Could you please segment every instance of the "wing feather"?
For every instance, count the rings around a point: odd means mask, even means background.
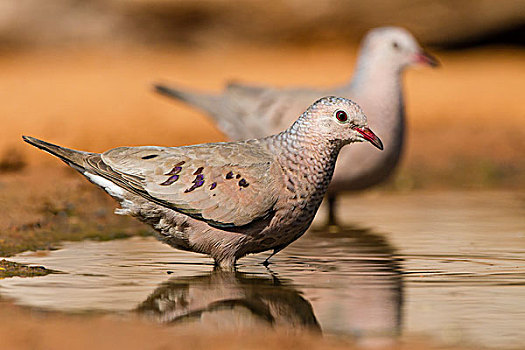
[[[93,164],[111,180],[123,182],[138,194],[168,207],[219,227],[233,227],[246,225],[255,220],[263,218],[271,213],[282,186],[282,176],[280,168],[271,155],[264,151],[256,141],[227,143],[170,148],[154,147],[122,147],[110,150],[101,155],[102,164]]]

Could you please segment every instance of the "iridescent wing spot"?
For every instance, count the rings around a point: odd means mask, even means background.
[[[167,186],[172,184],[178,180],[179,179],[179,175],[178,174],[182,171],[182,167],[181,167],[185,162],[186,161],[182,161],[178,163],[167,173],[164,175],[170,176],[167,180],[160,184],[162,186]]]
[[[199,187],[203,186],[204,182],[204,175],[202,174],[201,173],[203,169],[202,167],[196,170],[194,174],[197,174],[194,180],[192,181],[193,185],[189,188],[184,191],[184,193],[188,193],[194,190]]]

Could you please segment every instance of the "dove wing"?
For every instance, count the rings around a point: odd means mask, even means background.
[[[237,112],[230,114],[236,117],[227,124],[223,122],[219,126],[231,137],[238,139],[259,138],[280,132],[288,127],[313,103],[321,97],[329,95],[328,90],[324,91],[315,89],[293,87],[284,89],[279,89],[261,86],[243,84],[234,82],[227,85],[226,92],[232,110]]]
[[[254,85],[248,85],[235,82],[232,82],[227,85],[224,95],[227,99],[229,107],[232,113],[228,114],[233,118],[226,120],[221,120],[219,127],[225,131],[231,137],[238,140],[253,138],[261,138],[275,133],[275,119],[280,120],[289,108],[294,96],[289,96],[288,90],[279,90],[267,87]],[[296,113],[291,113],[291,121],[295,120],[304,110],[300,110]],[[286,123],[285,127],[277,132],[284,130],[291,123]]]
[[[231,81],[226,84],[226,90],[229,94],[241,96],[245,98],[257,98],[261,95],[272,89],[270,88],[258,85],[254,85],[242,83],[235,81]]]
[[[242,143],[228,143],[170,148],[156,147],[122,147],[110,150],[101,155],[102,162],[118,175],[128,189],[160,204],[218,227],[233,227],[245,225],[270,214],[278,197],[282,176],[280,168],[269,154],[263,151],[259,146],[244,142]]]

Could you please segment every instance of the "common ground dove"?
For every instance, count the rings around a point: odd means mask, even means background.
[[[119,147],[100,154],[76,151],[24,136],[25,141],[60,158],[120,202],[121,207],[115,213],[132,215],[149,224],[158,232],[158,239],[176,248],[210,255],[219,267],[232,268],[238,259],[248,254],[274,249],[274,254],[301,236],[310,225],[329,185],[340,149],[345,145],[354,142],[368,141],[378,148],[383,149],[380,139],[369,129],[365,115],[357,104],[344,98],[326,97],[314,103],[286,130],[273,136],[245,141],[207,144],[179,147]]]
[[[263,137],[287,128],[303,110],[314,100],[323,96],[332,95],[347,97],[357,102],[364,110],[371,126],[383,139],[385,146],[385,152],[372,152],[369,148],[361,145],[344,149],[340,155],[332,182],[328,190],[329,216],[329,224],[336,224],[335,203],[336,194],[343,191],[353,191],[366,189],[383,181],[391,174],[399,161],[403,145],[405,125],[402,86],[402,74],[405,68],[417,64],[438,65],[436,59],[424,52],[411,34],[404,29],[395,27],[384,27],[371,30],[363,41],[354,75],[351,81],[344,85],[328,89],[295,88],[279,89],[230,83],[221,94],[217,95],[187,91],[168,87],[164,85],[156,85],[157,92],[188,103],[206,112],[215,119],[220,129],[232,140],[238,140]]]

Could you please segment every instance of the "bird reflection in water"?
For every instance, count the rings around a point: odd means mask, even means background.
[[[215,270],[209,274],[189,277],[175,277],[163,283],[137,308],[138,312],[160,322],[173,324],[184,323],[198,323],[208,327],[223,329],[243,329],[262,326],[275,327],[285,327],[297,330],[320,331],[320,326],[313,312],[311,304],[293,287],[283,283],[274,276],[263,276],[238,272]]]
[[[403,287],[400,260],[395,254],[395,250],[384,236],[367,230],[347,227],[334,234],[324,230],[311,230],[306,236],[279,254],[271,266],[275,273],[290,279],[279,278],[269,270],[259,274],[215,270],[209,274],[189,277],[174,277],[163,283],[137,308],[138,312],[158,322],[173,324],[191,323],[222,330],[227,329],[245,329],[264,325],[270,327],[285,327],[300,331],[321,331],[354,336],[359,343],[394,342],[400,333]],[[247,264],[240,269],[252,269],[253,265]],[[261,260],[259,255],[253,259]]]
[[[389,342],[394,341],[401,334],[403,296],[402,259],[397,256],[396,251],[384,235],[353,226],[339,227],[336,233],[326,229],[312,229],[300,240],[288,248],[289,260],[296,260],[303,270],[312,269],[312,274],[299,273],[293,283],[306,286],[302,291],[310,298],[315,297],[314,309],[324,330],[332,333],[353,335],[359,341],[366,343]],[[306,280],[315,279],[315,286],[308,286]],[[315,256],[311,253],[315,246]],[[278,259],[273,263],[280,264]]]

